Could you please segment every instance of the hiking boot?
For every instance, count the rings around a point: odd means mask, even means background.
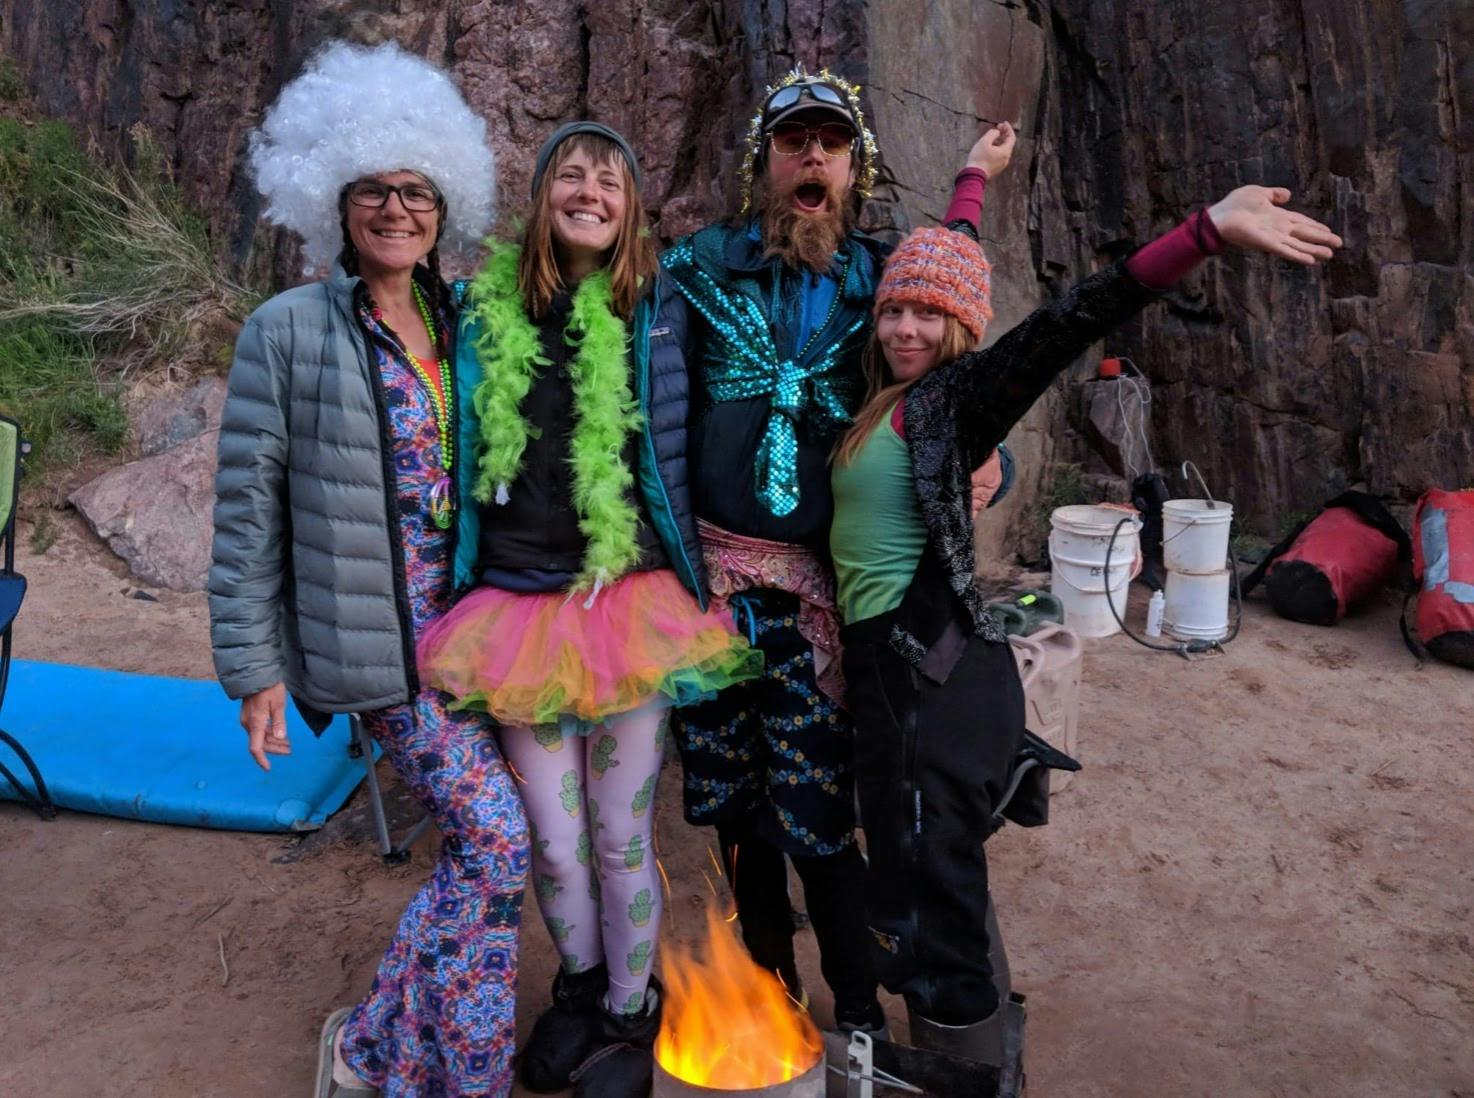
[[[660,1028],[662,1012],[660,984],[654,978],[646,992],[643,1012],[635,1015],[614,1014],[601,1008],[596,1049],[574,1073],[576,1084],[572,1098],[648,1098],[653,1082],[653,1045]]]
[[[608,986],[607,967],[602,963],[582,973],[567,974],[561,968],[553,980],[552,1006],[537,1019],[521,1058],[521,1073],[524,1086],[535,1093],[553,1093],[565,1090],[572,1085],[572,1074],[592,1051],[599,1031],[601,1000]]]
[[[835,1017],[836,1027],[839,1032],[846,1034],[863,1031],[875,1039],[889,1041],[891,1037],[884,1011],[877,999],[871,998],[868,1003],[853,1005],[835,1004]]]

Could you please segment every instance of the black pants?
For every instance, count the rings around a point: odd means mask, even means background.
[[[853,843],[837,853],[823,855],[799,854],[791,858],[804,888],[804,902],[819,946],[821,973],[834,994],[836,1016],[839,1021],[866,1019],[875,1001],[877,982],[865,912],[865,862]],[[794,926],[784,851],[766,839],[757,827],[728,823],[717,826],[724,862],[735,896],[744,944],[757,963],[778,973],[790,990],[798,985],[793,946]]]
[[[865,913],[865,862],[853,842],[852,727],[847,715],[817,685],[812,646],[798,631],[799,600],[785,591],[760,590],[743,593],[738,621],[766,656],[763,678],[727,688],[713,701],[673,711],[672,724],[682,755],[686,819],[695,825],[715,824],[734,892],[745,945],[758,963],[777,972],[792,987],[796,980],[785,854],[791,856],[804,888],[804,900],[820,950],[822,974],[835,996],[836,1014],[841,1021],[874,1021],[877,981]]]
[[[881,982],[922,1016],[945,1025],[966,1025],[990,1016],[997,1007],[985,920],[988,900],[988,874],[983,842],[993,829],[991,816],[1005,786],[1024,731],[1024,694],[1011,647],[970,636],[965,639],[952,666],[930,678],[893,648],[889,636],[902,610],[850,626],[845,633],[844,665],[850,710],[856,726],[856,777],[869,863],[869,913]]]

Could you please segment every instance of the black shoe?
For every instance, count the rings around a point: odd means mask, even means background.
[[[868,1003],[864,1003],[857,1006],[836,1004],[835,1009],[836,1028],[839,1032],[847,1034],[862,1031],[878,1039],[889,1040],[890,1035],[886,1018],[883,1010],[877,999],[871,998]]]
[[[560,969],[553,982],[553,1005],[537,1019],[521,1058],[521,1079],[528,1090],[538,1093],[553,1093],[565,1090],[571,1085],[571,1075],[593,1049],[599,1029],[601,999],[608,986],[607,967],[602,963],[593,969],[570,975]]]
[[[660,1028],[662,1012],[661,986],[654,977],[646,993],[644,1013],[635,1015],[616,1015],[601,1009],[599,1020],[598,1046],[573,1074],[576,1080],[573,1098],[649,1098],[653,1081],[653,1045]]]

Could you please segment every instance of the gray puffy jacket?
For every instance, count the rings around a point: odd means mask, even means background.
[[[282,681],[299,703],[319,712],[367,711],[406,701],[418,689],[397,525],[391,525],[393,480],[385,438],[382,385],[363,330],[352,312],[356,279],[336,269],[328,280],[286,291],[265,303],[249,317],[237,343],[220,433],[212,561],[208,582],[212,648],[217,675],[229,696],[238,699]]]

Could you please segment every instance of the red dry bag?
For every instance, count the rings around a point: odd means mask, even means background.
[[[1456,492],[1432,488],[1419,499],[1414,517],[1414,579],[1417,591],[1417,632],[1427,652],[1442,660],[1474,669],[1474,488]],[[1407,631],[1404,619],[1404,634],[1415,653],[1421,655]]]
[[[1309,624],[1334,625],[1352,608],[1394,581],[1399,563],[1410,560],[1411,549],[1406,532],[1380,501],[1366,493],[1349,490],[1329,501],[1319,516],[1293,530],[1280,544],[1274,547],[1240,587],[1245,596],[1262,580],[1271,605],[1280,616]]]

